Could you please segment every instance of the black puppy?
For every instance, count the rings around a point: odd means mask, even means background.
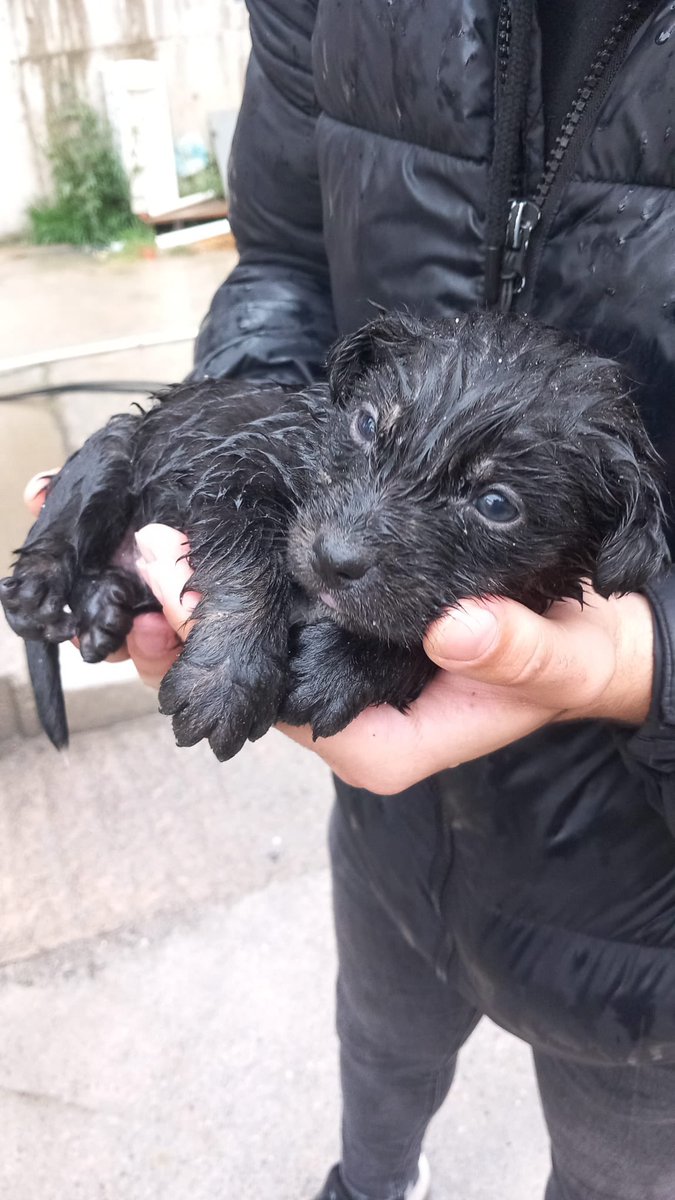
[[[382,317],[337,345],[330,358],[328,382],[299,392],[218,382],[178,385],[147,414],[116,417],[65,464],[0,593],[10,624],[26,641],[42,721],[56,745],[67,739],[55,644],[77,633],[84,659],[96,662],[121,644],[137,611],[154,603],[125,558],[130,532],[153,520],[184,528],[190,542],[191,586],[202,592],[194,629],[160,689],[161,710],[172,715],[177,743],[187,746],[207,737],[218,758],[227,759],[278,720],[311,724],[317,737],[337,732],[368,704],[388,702],[404,709],[434,672],[420,645],[428,623],[463,597],[496,594],[520,600],[540,612],[559,597],[582,598],[582,580],[589,578],[602,596],[640,588],[668,563],[656,458],[618,368],[554,332],[515,318],[477,313],[461,320],[424,322],[405,316]]]

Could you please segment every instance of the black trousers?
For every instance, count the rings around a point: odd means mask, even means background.
[[[358,1200],[395,1200],[414,1176],[427,1124],[450,1090],[458,1052],[483,1014],[483,1004],[452,945],[451,917],[447,910],[448,849],[442,835],[441,800],[432,780],[394,798],[379,798],[338,783],[330,834],[339,965],[337,1012],[343,1097],[342,1170],[345,1182]],[[543,1109],[551,1140],[552,1170],[544,1200],[675,1200],[675,1065],[599,1065],[547,1052],[539,1043],[533,1053]],[[374,848],[367,830],[385,825],[384,838]],[[372,823],[362,817],[372,809],[377,815]]]

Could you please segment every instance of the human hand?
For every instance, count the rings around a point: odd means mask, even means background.
[[[436,772],[494,751],[548,724],[568,720],[597,717],[636,725],[646,719],[651,699],[653,668],[653,625],[649,602],[639,594],[604,599],[588,588],[583,609],[575,601],[556,602],[544,617],[515,602],[503,599],[468,600],[436,622],[428,631],[424,649],[441,669],[405,715],[386,705],[367,709],[337,736],[313,741],[311,729],[278,725],[281,732],[319,755],[343,780],[381,794],[395,793]],[[175,562],[185,550],[182,535],[164,526],[148,526],[144,532],[154,556],[146,577],[174,628],[185,637],[196,593],[179,594],[191,575],[186,561]]]
[[[651,700],[653,676],[653,624],[649,602],[638,593],[604,599],[588,588],[583,609],[574,601],[559,601],[542,617],[514,601],[497,598],[465,601],[431,626],[424,641],[427,654],[441,669],[405,715],[385,705],[368,709],[335,737],[313,741],[310,729],[278,725],[290,738],[319,754],[343,780],[381,794],[393,794],[438,771],[490,753],[552,722],[589,718],[607,719],[637,725],[646,719]],[[138,617],[128,643],[129,653],[148,682],[159,683],[178,653],[190,627],[190,615],[199,597],[195,592],[180,593],[191,576],[184,536],[175,529],[153,523],[139,532],[140,572],[163,607],[163,613]],[[157,655],[147,619],[153,617],[170,640]]]
[[[606,600],[588,589],[583,610],[573,601],[556,602],[545,616],[539,616],[516,602],[497,598],[467,601],[430,626],[425,642],[426,653],[441,669],[405,715],[387,706],[368,709],[334,738],[312,740],[311,730],[280,726],[289,737],[317,753],[346,782],[380,794],[393,794],[434,773],[490,753],[552,722],[585,718],[602,718],[639,725],[646,718],[651,701],[653,625],[650,606],[645,598],[636,594]]]
[[[108,661],[119,662],[131,658],[143,682],[157,689],[161,681],[180,652],[182,640],[170,623],[162,613],[143,613],[136,618],[125,645],[108,657]],[[34,476],[24,488],[24,500],[34,519],[38,516],[44,502],[49,480],[59,469],[53,469]],[[178,583],[175,590],[179,593],[183,583],[190,573],[187,564],[175,562],[185,551],[184,537],[172,529],[177,545],[174,561]],[[152,556],[154,542],[151,534],[147,553]],[[151,578],[146,576],[143,569],[139,568],[149,586],[153,587]],[[178,624],[178,614],[172,609],[172,615]],[[162,526],[151,526],[147,529],[167,529]],[[190,603],[189,597],[186,597],[186,606]]]
[[[311,729],[278,725],[281,732],[319,755],[343,780],[381,794],[395,793],[436,772],[494,751],[548,724],[573,719],[602,718],[638,725],[646,718],[651,700],[653,628],[650,604],[639,594],[604,599],[588,588],[583,609],[574,601],[556,602],[544,617],[513,601],[502,599],[468,600],[436,622],[428,631],[424,649],[441,669],[405,715],[386,705],[367,709],[337,736],[313,741]],[[140,533],[149,560],[143,572],[176,633],[185,638],[197,593],[180,593],[190,577],[190,567],[181,556],[186,552],[182,534],[165,526],[151,525]]]

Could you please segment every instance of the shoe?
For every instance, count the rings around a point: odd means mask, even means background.
[[[430,1168],[426,1156],[422,1154],[419,1160],[417,1177],[406,1189],[401,1200],[427,1200],[430,1189]],[[353,1196],[348,1190],[342,1180],[338,1164],[333,1167],[323,1187],[313,1200],[353,1200]]]

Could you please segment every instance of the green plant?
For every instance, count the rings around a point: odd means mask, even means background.
[[[212,191],[216,197],[223,198],[224,194],[223,184],[218,166],[214,158],[210,157],[204,168],[192,176],[179,178],[178,185],[180,196],[185,196],[204,191]]]
[[[68,97],[58,108],[49,122],[47,156],[51,166],[54,191],[53,199],[40,201],[28,209],[33,238],[38,243],[66,242],[77,245],[103,246],[114,240],[124,240],[126,235],[141,226],[131,209],[129,183],[115,146],[110,126],[91,106],[74,97]]]

